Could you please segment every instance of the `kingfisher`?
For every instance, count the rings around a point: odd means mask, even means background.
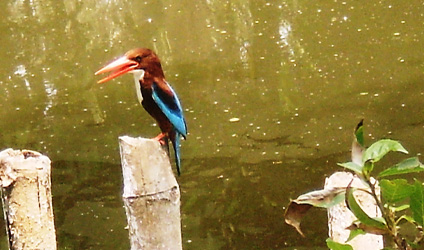
[[[176,93],[166,80],[161,64],[160,60],[156,53],[149,49],[145,48],[137,48],[131,50],[94,73],[97,75],[108,72],[112,72],[108,76],[98,81],[99,84],[110,80],[127,73],[132,73],[134,78],[136,92],[138,100],[143,107],[156,121],[161,130],[160,134],[152,139],[159,141],[163,145],[167,145],[169,150],[168,139],[172,142],[173,146],[177,171],[179,176],[181,174],[180,153],[180,137],[186,139],[187,133],[187,128],[181,104]]]

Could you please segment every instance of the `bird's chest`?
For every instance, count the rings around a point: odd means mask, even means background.
[[[133,72],[135,88],[136,90],[137,98],[140,104],[142,104],[143,101],[148,95],[146,87],[142,84],[145,71],[143,70],[134,70]]]
[[[133,71],[134,76],[134,80],[136,91],[137,97],[139,102],[149,114],[153,116],[157,120],[164,116],[162,112],[153,98],[153,80],[150,76],[145,74],[144,70]]]
[[[141,70],[133,72],[134,76],[134,81],[138,102],[144,106],[147,105],[145,104],[151,105],[154,101],[152,97],[152,86],[151,81],[146,81],[144,78],[144,70]]]

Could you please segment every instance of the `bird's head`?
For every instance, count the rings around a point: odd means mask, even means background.
[[[115,78],[126,73],[132,73],[141,77],[139,78],[145,77],[146,75],[154,77],[164,77],[160,61],[158,57],[152,50],[144,48],[136,48],[138,49],[133,49],[124,54],[124,55],[113,61],[96,72],[94,73],[97,75],[108,72],[112,72],[110,75],[98,81],[98,83],[103,83]]]

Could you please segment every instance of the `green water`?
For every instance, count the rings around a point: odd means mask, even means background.
[[[413,156],[424,151],[422,140],[424,120],[421,100],[424,94],[424,29],[424,4],[420,1],[213,1],[41,1],[7,0],[0,3],[3,15],[0,21],[0,148],[33,149],[48,155],[53,163],[52,175],[55,215],[59,249],[129,249],[125,217],[120,196],[122,183],[117,137],[121,135],[154,137],[160,130],[137,102],[131,76],[124,76],[99,86],[94,72],[106,63],[134,47],[150,47],[159,54],[167,79],[178,93],[185,111],[189,134],[187,140],[182,142],[182,176],[178,179],[182,193],[182,225],[184,249],[307,249],[325,247],[326,229],[326,212],[318,210],[303,224],[306,240],[284,223],[283,212],[289,200],[304,192],[322,187],[325,177],[338,169],[335,163],[348,160],[353,127],[364,117],[368,142],[385,137],[400,140]]]

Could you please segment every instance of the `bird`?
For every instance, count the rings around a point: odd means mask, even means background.
[[[161,145],[166,145],[169,151],[168,137],[172,141],[173,146],[176,166],[179,177],[181,173],[180,152],[180,137],[186,139],[187,133],[187,127],[181,103],[176,93],[166,80],[161,64],[160,60],[156,53],[150,49],[146,48],[138,48],[127,51],[124,55],[120,57],[98,70],[95,75],[111,72],[108,76],[98,81],[99,85],[129,72],[133,74],[136,90],[138,100],[143,107],[156,121],[161,130],[160,134],[153,138],[161,143]]]

